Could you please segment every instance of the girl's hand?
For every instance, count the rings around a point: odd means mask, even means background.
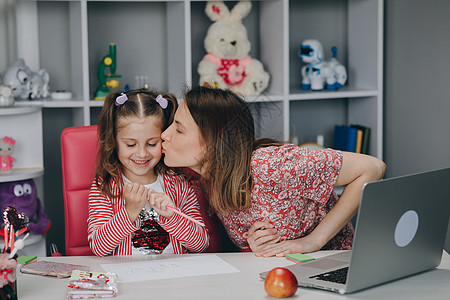
[[[152,208],[160,215],[168,219],[170,219],[173,215],[175,213],[165,207],[170,206],[174,208],[176,207],[174,203],[171,198],[167,195],[163,193],[160,193],[156,192],[152,189],[148,189],[147,195],[148,201]]]
[[[132,223],[135,221],[142,209],[145,205],[147,201],[147,190],[144,185],[138,184],[139,183],[126,182],[124,185],[123,194],[125,201],[125,208],[128,214],[129,218]]]
[[[247,233],[247,241],[252,251],[256,253],[268,245],[272,245],[280,241],[280,237],[277,233],[277,231],[274,227],[267,219],[262,222],[258,221],[253,224],[249,229]]]
[[[256,256],[269,257],[273,256],[282,257],[286,254],[295,253],[308,253],[320,250],[324,246],[315,239],[310,235],[298,239],[292,240],[286,240],[273,244],[268,244],[263,246],[258,249],[255,254]]]

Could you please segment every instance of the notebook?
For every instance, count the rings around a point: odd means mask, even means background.
[[[450,168],[442,169],[399,177],[368,183],[364,186],[357,219],[352,251],[345,251],[309,262],[288,266],[297,278],[299,286],[323,289],[343,294],[350,293],[432,269],[439,265],[442,257],[449,219],[450,205],[450,195],[447,190],[450,182]],[[265,279],[267,271],[259,275]],[[337,279],[337,282],[329,281]]]

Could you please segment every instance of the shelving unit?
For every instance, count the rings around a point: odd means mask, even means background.
[[[42,178],[44,174],[43,149],[42,109],[38,106],[20,107],[0,108],[0,138],[7,136],[13,137],[16,141],[16,145],[12,156],[15,158],[12,169],[10,173],[0,173],[0,182],[10,182],[31,179],[35,180],[39,199],[43,200],[43,187]],[[19,255],[33,255],[46,256],[46,251],[45,238],[40,235],[31,235],[25,241],[25,247],[19,251]]]
[[[254,114],[257,135],[285,140],[297,135],[299,143],[314,142],[319,134],[324,136],[325,147],[333,146],[333,125],[357,123],[371,128],[370,154],[382,158],[383,140],[383,87],[382,83],[383,63],[383,0],[252,0],[253,8],[244,21],[252,45],[251,56],[259,59],[271,76],[269,87],[262,95],[246,99]],[[197,65],[205,54],[203,41],[211,22],[204,13],[205,1],[187,0],[121,0],[18,0],[16,9],[18,57],[22,57],[32,70],[47,69],[50,75],[50,87],[54,90],[67,90],[72,92],[73,99],[65,101],[46,99],[41,101],[19,102],[18,105],[35,105],[44,107],[44,145],[46,162],[59,156],[58,142],[60,133],[64,127],[95,124],[103,102],[92,100],[98,81],[96,77],[97,66],[102,57],[108,53],[108,43],[115,42],[117,46],[117,73],[122,75],[120,81],[122,89],[127,82],[134,89],[135,76],[148,76],[150,87],[163,91],[169,91],[181,97],[183,88],[198,83]],[[300,90],[302,64],[297,54],[302,40],[314,37],[323,43],[326,60],[331,58],[330,46],[338,47],[338,59],[347,67],[348,77],[347,85],[342,90],[313,92]],[[51,197],[45,197],[62,203],[62,185],[53,189]],[[60,167],[46,168],[46,177],[54,178],[61,175]],[[230,9],[237,1],[225,1]]]
[[[244,20],[252,45],[251,55],[261,60],[271,76],[270,85],[263,95],[246,99],[251,104],[257,121],[258,134],[286,140],[297,134],[300,142],[313,141],[318,134],[325,135],[325,146],[332,146],[333,124],[359,123],[372,128],[371,154],[382,158],[382,68],[383,0],[273,0],[269,1],[252,1],[253,9]],[[114,41],[117,45],[117,73],[122,74],[121,87],[128,83],[133,89],[136,75],[148,76],[150,86],[162,90],[168,90],[181,97],[183,86],[198,82],[197,66],[204,54],[203,39],[211,22],[204,13],[205,1],[162,1],[142,0],[136,1],[44,0],[19,0],[17,10],[22,24],[18,26],[19,54],[30,66],[47,68],[51,75],[51,86],[55,89],[71,90],[75,97],[69,101],[44,100],[35,102],[45,108],[62,108],[72,110],[73,125],[89,125],[95,123],[102,101],[92,100],[97,84],[96,72],[98,62],[108,51],[108,44]],[[347,67],[349,78],[347,86],[343,90],[317,92],[303,91],[299,88],[301,80],[300,72],[301,64],[297,54],[301,42],[307,38],[318,38],[324,46],[326,57],[331,58],[329,49],[333,46],[338,46],[338,58]],[[316,105],[312,102],[318,102],[318,107],[329,106],[331,113],[321,109],[317,112],[308,108]],[[227,4],[230,8],[237,2],[228,0]]]

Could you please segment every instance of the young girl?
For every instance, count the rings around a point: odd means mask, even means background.
[[[357,211],[363,187],[366,182],[378,180],[385,174],[385,164],[377,158],[360,154],[338,151],[331,149],[313,150],[268,139],[255,139],[253,118],[245,102],[238,96],[230,91],[203,87],[195,87],[187,92],[176,113],[172,124],[162,134],[165,165],[172,167],[189,167],[201,175],[209,195],[210,204],[216,211],[232,241],[242,250],[251,250],[260,256],[283,256],[289,253],[316,251],[322,249],[352,249],[353,230],[350,221]],[[333,191],[333,186],[346,185],[340,199]]]
[[[125,93],[112,93],[107,96],[98,120],[98,137],[99,141],[98,164],[89,196],[88,240],[93,253],[99,256],[114,255],[127,255],[152,252],[176,253],[201,252],[207,248],[209,240],[208,234],[205,228],[169,210],[167,206],[177,209],[202,222],[198,203],[193,191],[184,179],[165,167],[162,160],[161,142],[160,133],[172,122],[177,103],[175,96],[168,94],[161,95],[148,90],[135,90]],[[165,247],[170,240],[169,246]]]

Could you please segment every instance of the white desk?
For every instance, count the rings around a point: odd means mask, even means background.
[[[264,291],[264,281],[259,278],[259,273],[280,266],[287,266],[293,263],[284,258],[259,258],[250,253],[222,253],[217,255],[238,269],[240,273],[235,273],[163,280],[157,280],[119,284],[119,296],[111,299],[240,299],[271,299]],[[288,299],[316,299],[397,299],[449,299],[450,291],[450,255],[444,252],[442,263],[437,269],[353,294],[343,296],[329,292],[303,288],[299,287],[295,296]],[[20,300],[33,299],[65,299],[66,290],[68,279],[59,279],[26,274],[19,274],[18,281],[18,294]],[[89,265],[92,271],[102,271],[100,264],[137,261],[136,260],[154,259],[158,256],[147,257],[113,256],[104,258],[90,257],[46,257],[40,259],[77,264]],[[310,255],[317,258],[337,252],[336,251],[311,253]],[[174,255],[166,255],[170,258]]]

